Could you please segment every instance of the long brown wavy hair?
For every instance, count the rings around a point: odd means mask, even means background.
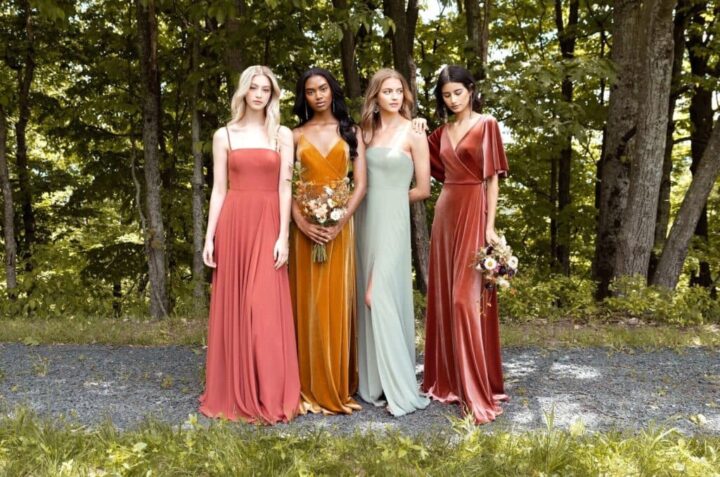
[[[400,73],[395,70],[387,68],[383,68],[375,73],[371,78],[365,94],[360,123],[363,135],[363,140],[367,145],[371,142],[375,131],[380,125],[380,115],[376,108],[379,108],[377,100],[378,95],[382,89],[382,85],[385,80],[395,78],[401,82],[403,89],[403,103],[399,112],[403,117],[409,120],[412,119],[412,112],[414,104],[414,98],[407,81]]]

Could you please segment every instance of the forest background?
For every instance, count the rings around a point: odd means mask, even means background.
[[[720,86],[720,2],[716,0],[531,0],[399,1],[149,0],[121,1],[5,0],[0,5],[0,178],[3,194],[2,228],[4,279],[0,284],[0,317],[21,318],[206,316],[209,274],[200,257],[212,178],[211,136],[229,117],[229,101],[240,71],[253,64],[268,64],[276,73],[283,89],[283,124],[296,125],[291,109],[296,79],[310,66],[328,67],[342,82],[356,118],[369,77],[380,67],[392,66],[409,78],[417,94],[417,112],[437,128],[432,90],[439,70],[445,64],[464,64],[478,77],[486,113],[493,114],[502,124],[512,174],[502,183],[498,224],[521,260],[521,274],[502,300],[501,315],[507,320],[640,318],[682,324],[720,322],[716,289],[720,268],[718,173],[720,169],[720,128],[717,121]],[[421,315],[426,290],[428,233],[441,184],[434,183],[432,199],[412,209],[416,301]]]

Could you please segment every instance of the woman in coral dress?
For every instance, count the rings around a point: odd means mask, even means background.
[[[232,121],[214,134],[213,142],[214,179],[203,258],[207,265],[214,268],[210,309],[205,391],[200,398],[200,411],[207,416],[261,423],[288,422],[299,412],[300,388],[290,292],[286,265],[291,202],[292,132],[279,124],[279,89],[276,79],[267,67],[253,66],[243,72],[232,100]]]
[[[297,204],[293,203],[293,225],[291,233],[290,277],[295,316],[301,384],[303,411],[331,414],[340,413],[349,414],[361,408],[351,396],[356,392],[358,380],[356,355],[355,308],[355,263],[352,215],[362,200],[366,186],[364,149],[358,128],[353,124],[344,101],[342,89],[337,81],[326,69],[314,68],[305,73],[298,82],[294,111],[300,119],[300,125],[293,131],[296,148],[296,160],[300,162],[304,170],[302,179],[319,185],[331,183],[347,177],[352,167],[354,190],[347,206],[347,214],[337,225],[330,227],[316,226],[303,217]],[[312,247],[316,244],[325,244],[327,256],[326,262],[316,263],[312,260]]]
[[[491,116],[477,114],[472,110],[476,104],[476,88],[471,74],[462,67],[448,66],[442,70],[435,91],[438,111],[441,116],[455,115],[455,121],[438,128],[429,138],[432,176],[444,184],[436,205],[431,237],[425,359],[423,389],[433,398],[443,402],[459,402],[478,424],[491,421],[502,412],[498,402],[506,399],[502,371],[496,291],[484,292],[482,275],[471,266],[476,251],[487,243],[499,241],[494,227],[498,192],[498,178],[507,176],[508,166],[497,121]]]

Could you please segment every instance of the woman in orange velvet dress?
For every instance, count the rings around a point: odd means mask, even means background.
[[[205,391],[200,398],[200,412],[207,416],[269,424],[290,421],[299,412],[300,388],[290,292],[287,268],[289,223],[291,206],[292,132],[279,124],[279,89],[276,79],[267,67],[253,66],[243,72],[232,100],[232,120],[227,126],[218,130],[213,137],[214,179],[203,258],[207,265],[214,268],[210,309]]]
[[[342,413],[349,414],[361,408],[352,397],[358,387],[358,376],[356,354],[355,271],[354,238],[352,216],[365,195],[366,187],[365,153],[360,131],[349,116],[340,85],[328,70],[313,67],[298,80],[294,111],[300,119],[299,126],[293,131],[296,148],[296,160],[300,162],[304,170],[302,180],[325,184],[345,178],[352,168],[354,189],[348,204],[346,214],[337,225],[330,227],[316,226],[303,217],[297,204],[293,202],[290,259],[290,277],[295,316],[301,384],[303,411],[330,414]],[[321,263],[312,262],[313,243],[326,244],[327,260]]]
[[[435,90],[438,112],[441,117],[454,116],[456,120],[437,129],[429,138],[432,176],[443,183],[442,191],[436,204],[431,239],[423,390],[435,399],[444,402],[459,402],[478,424],[491,421],[502,412],[498,402],[508,399],[504,389],[501,358],[496,290],[483,292],[484,285],[482,275],[471,266],[476,251],[487,244],[499,241],[495,229],[495,220],[499,177],[507,176],[508,166],[497,121],[491,116],[478,114],[473,110],[477,104],[475,83],[470,73],[459,66],[448,66],[442,70]]]

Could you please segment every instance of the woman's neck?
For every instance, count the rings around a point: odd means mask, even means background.
[[[465,122],[469,120],[473,117],[473,112],[472,108],[468,105],[468,107],[457,113],[456,114],[455,122],[457,123],[461,123]]]
[[[246,107],[245,113],[241,119],[236,123],[240,126],[265,126],[266,117],[264,109],[262,110],[254,110]]]
[[[338,121],[333,114],[330,109],[319,112],[315,111],[313,117],[308,121],[309,123],[332,124],[336,124]]]
[[[380,109],[380,124],[379,129],[385,130],[389,129],[393,129],[397,127],[402,123],[404,119],[398,112],[393,112]]]

